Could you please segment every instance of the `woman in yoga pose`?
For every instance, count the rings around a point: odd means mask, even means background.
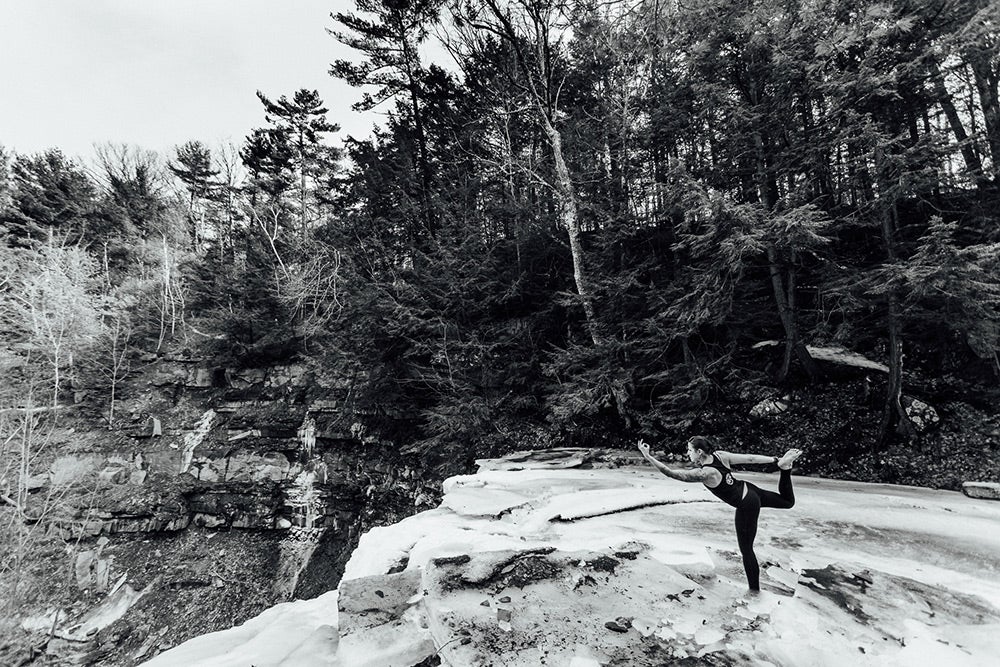
[[[716,496],[736,508],[735,519],[736,533],[750,590],[759,591],[759,566],[753,548],[760,508],[767,507],[786,509],[791,508],[795,503],[790,474],[793,463],[802,453],[797,449],[790,449],[781,458],[776,457],[715,451],[710,440],[703,436],[694,436],[687,442],[687,456],[698,467],[694,469],[672,469],[651,456],[649,445],[640,439],[638,447],[644,458],[666,476],[685,482],[700,482]],[[778,493],[762,489],[751,483],[733,477],[731,466],[745,464],[763,464],[776,463],[780,471]]]

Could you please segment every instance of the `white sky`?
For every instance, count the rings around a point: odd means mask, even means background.
[[[240,143],[251,128],[264,125],[263,109],[254,92],[258,89],[273,98],[304,88],[317,89],[330,111],[328,118],[343,128],[337,136],[367,136],[378,115],[354,113],[350,108],[361,94],[327,73],[331,61],[354,54],[325,32],[334,25],[330,12],[353,10],[353,0],[0,0],[0,145],[26,154],[57,146],[72,156],[91,157],[93,144],[108,141],[133,144],[167,154],[177,145],[196,138],[211,146],[224,139]]]

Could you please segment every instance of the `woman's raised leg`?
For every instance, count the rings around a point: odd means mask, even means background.
[[[795,460],[802,454],[801,450],[791,449],[777,461],[780,472],[778,493],[758,489],[761,507],[787,509],[793,507],[795,502],[791,479],[791,467]]]

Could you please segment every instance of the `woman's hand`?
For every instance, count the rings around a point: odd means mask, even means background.
[[[643,457],[648,458],[650,457],[650,446],[642,440],[640,439],[637,446],[639,450]]]

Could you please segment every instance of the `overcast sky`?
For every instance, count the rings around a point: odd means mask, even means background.
[[[211,145],[227,138],[239,143],[251,128],[264,125],[263,110],[254,93],[258,89],[273,98],[304,87],[318,90],[330,111],[328,118],[342,127],[341,135],[366,136],[378,116],[357,114],[349,108],[360,94],[327,74],[331,61],[353,54],[325,32],[334,25],[329,13],[353,9],[353,0],[0,0],[0,146],[29,153],[57,146],[70,155],[90,158],[94,142],[124,142],[167,153],[175,145],[197,138]]]

